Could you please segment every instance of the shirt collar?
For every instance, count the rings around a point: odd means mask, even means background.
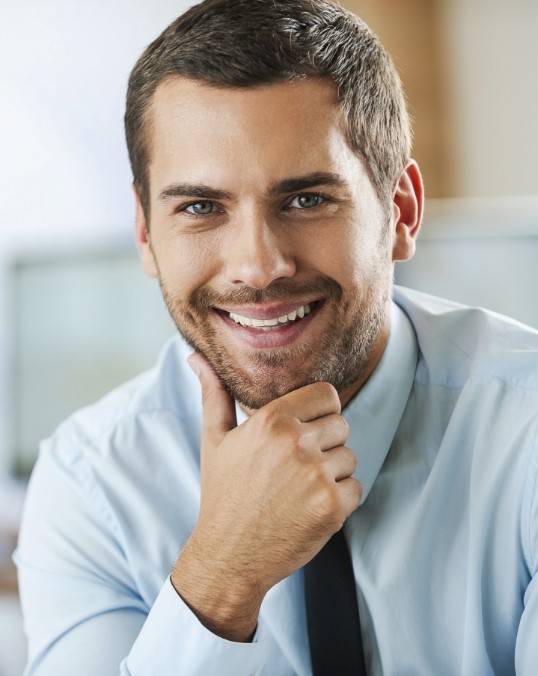
[[[414,379],[418,357],[418,349],[415,334],[410,321],[405,314],[396,304],[392,302],[391,313],[391,326],[388,341],[380,360],[364,386],[345,409],[342,414],[350,425],[350,435],[346,445],[355,452],[359,464],[353,476],[361,482],[363,490],[362,502],[365,501],[385,459],[395,434],[407,402]],[[249,417],[236,403],[237,420],[239,425]]]
[[[346,445],[354,451],[358,461],[358,466],[353,476],[360,481],[363,489],[362,504],[365,501],[386,457],[406,406],[414,379],[418,358],[418,347],[416,337],[410,321],[407,316],[396,304],[392,303],[390,332],[386,347],[375,369],[365,384],[343,412],[344,417],[350,425],[350,435]]]

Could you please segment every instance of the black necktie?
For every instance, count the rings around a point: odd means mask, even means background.
[[[304,581],[307,624],[313,671],[314,676],[366,676],[354,576],[350,554],[341,529],[327,543],[318,554],[304,567]]]

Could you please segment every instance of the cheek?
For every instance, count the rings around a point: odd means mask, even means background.
[[[368,244],[361,236],[356,228],[339,227],[341,228],[331,228],[330,236],[326,236],[312,248],[313,260],[317,261],[318,267],[323,268],[322,272],[332,277],[345,287],[346,279],[348,283],[356,276],[359,269],[363,267],[369,257]]]
[[[364,229],[356,228],[346,237],[342,237],[332,244],[326,243],[321,249],[325,268],[323,272],[329,275],[344,288],[354,287],[358,289],[372,284],[386,276],[392,278],[392,261],[390,247],[383,235],[378,231],[374,233],[364,232]]]
[[[168,292],[177,298],[188,299],[192,293],[210,281],[213,277],[218,266],[218,260],[215,249],[198,237],[183,237],[163,239],[155,250],[155,256],[158,264],[161,281],[166,287]]]

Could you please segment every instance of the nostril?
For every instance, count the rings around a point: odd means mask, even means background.
[[[268,223],[264,220],[262,215],[251,214],[251,219],[242,221],[241,227],[228,229],[228,238],[222,253],[228,281],[235,284],[244,284],[252,288],[259,289],[265,288],[278,279],[288,279],[296,275],[296,265],[294,256],[289,249],[289,243],[284,237],[280,237]]]

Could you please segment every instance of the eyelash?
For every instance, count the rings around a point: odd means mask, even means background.
[[[306,192],[304,193],[299,193],[295,195],[287,202],[286,207],[288,209],[292,209],[300,211],[307,211],[315,209],[323,205],[328,202],[328,197],[320,193],[314,192]],[[309,207],[296,207],[292,206],[292,202],[301,198],[315,198],[319,201],[313,206]]]
[[[326,195],[316,192],[306,192],[293,195],[286,203],[283,207],[287,210],[306,211],[313,210],[327,203],[329,199]],[[174,213],[185,213],[192,217],[199,218],[216,215],[214,213],[220,213],[223,209],[219,209],[214,201],[201,199],[197,201],[182,205],[175,209]],[[292,206],[292,203],[296,200],[301,198],[317,198],[318,203],[310,207],[304,207]],[[203,204],[212,205],[212,211],[206,214],[198,214],[188,210],[191,208]]]
[[[215,214],[218,210],[214,201],[212,200],[202,200],[204,199],[192,202],[179,208],[178,212],[185,212],[191,216],[198,217],[211,216]],[[203,205],[206,204],[213,206],[211,212],[204,214],[200,214],[194,213],[187,210],[198,205]]]

